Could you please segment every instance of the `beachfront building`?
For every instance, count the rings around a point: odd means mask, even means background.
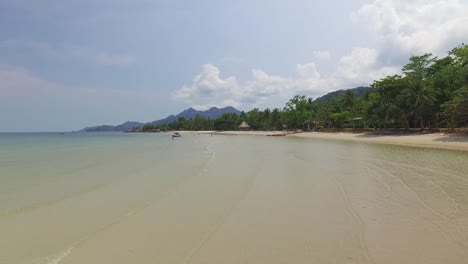
[[[304,128],[306,131],[315,130],[319,128],[320,124],[318,121],[312,120],[314,121],[307,120],[306,121],[302,123]]]
[[[249,125],[244,121],[238,126],[239,130],[249,130],[251,129]]]

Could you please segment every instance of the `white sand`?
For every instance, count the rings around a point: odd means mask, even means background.
[[[463,150],[468,151],[468,137],[466,136],[443,134],[438,133],[430,134],[397,135],[377,135],[362,133],[353,134],[351,133],[331,133],[309,132],[304,132],[291,135],[297,137],[322,139],[333,140],[346,140],[359,142],[384,144],[399,145],[418,147],[423,147],[443,149]]]
[[[181,131],[180,134],[191,134],[200,135],[204,134],[217,135],[236,135],[263,136],[287,133],[287,136],[290,136],[304,138],[310,138],[330,140],[344,140],[367,143],[372,143],[421,147],[443,149],[461,150],[468,151],[468,136],[449,134],[436,133],[430,134],[391,135],[380,135],[365,133],[335,133],[313,132],[289,133],[282,131],[225,131],[221,132],[217,131]]]
[[[183,134],[181,135],[188,134],[200,134],[221,135],[239,135],[258,136],[264,136],[278,134],[285,134],[288,132],[278,131],[180,131],[179,133]]]

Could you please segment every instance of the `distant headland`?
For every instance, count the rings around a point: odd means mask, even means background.
[[[233,107],[230,106],[222,108],[213,107],[207,110],[203,111],[197,110],[193,108],[189,108],[176,115],[170,115],[163,119],[157,120],[150,122],[145,123],[132,121],[128,121],[122,124],[114,126],[112,125],[102,125],[98,126],[86,127],[78,132],[124,132],[133,130],[137,128],[142,128],[145,126],[152,126],[157,127],[167,125],[171,123],[180,119],[184,119],[187,120],[195,118],[198,115],[204,118],[213,120],[218,118],[224,114],[228,113],[232,113],[238,115],[242,112]]]

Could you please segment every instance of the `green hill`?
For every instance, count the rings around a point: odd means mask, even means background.
[[[327,103],[337,98],[343,94],[346,90],[338,90],[329,93],[314,100],[316,102],[322,104]],[[359,97],[363,97],[369,92],[375,89],[371,87],[356,87],[358,88],[347,89],[355,91],[357,96]]]

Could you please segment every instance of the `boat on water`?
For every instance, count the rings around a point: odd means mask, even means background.
[[[176,132],[174,132],[172,136],[172,138],[177,137],[181,137],[180,133]]]

